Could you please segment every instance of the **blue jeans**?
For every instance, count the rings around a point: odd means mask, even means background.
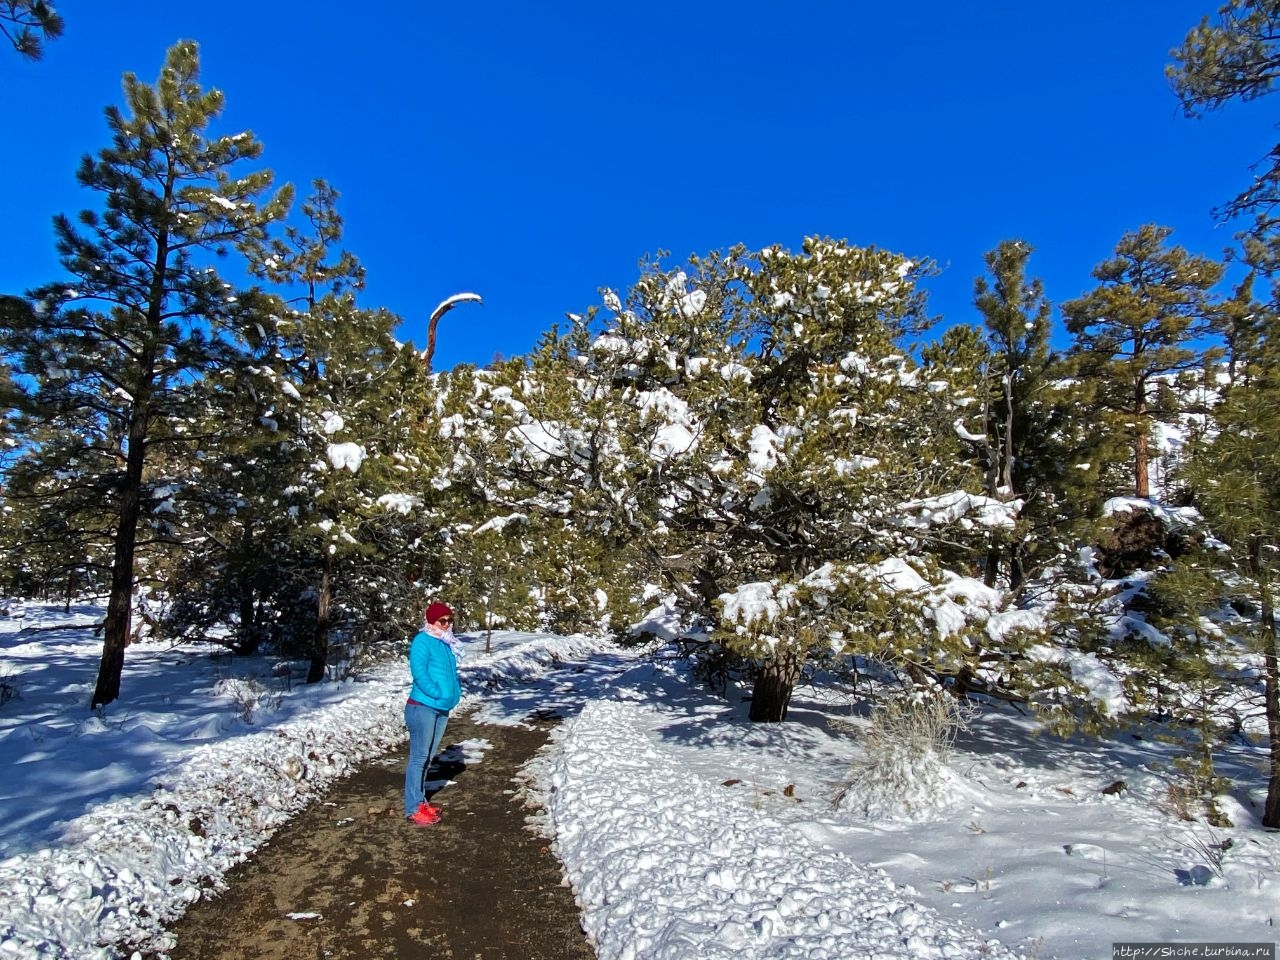
[[[439,750],[449,715],[448,711],[441,711],[428,706],[406,703],[404,715],[410,738],[409,756],[405,774],[404,801],[405,817],[411,816],[425,800],[424,787],[425,774],[430,761]]]

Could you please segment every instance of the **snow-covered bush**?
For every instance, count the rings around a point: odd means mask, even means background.
[[[955,736],[967,723],[968,711],[964,703],[947,694],[939,692],[898,697],[887,701],[877,708],[862,735],[863,755],[836,799],[836,807],[842,811],[854,812],[873,819],[925,819],[930,812],[946,806],[952,791],[948,788],[955,779],[946,765]]]
[[[230,677],[219,681],[214,688],[215,695],[229,698],[233,703],[233,711],[244,723],[251,724],[261,709],[274,710],[280,706],[282,694],[278,692],[274,693],[252,677]]]

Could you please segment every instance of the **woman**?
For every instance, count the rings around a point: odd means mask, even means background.
[[[414,824],[424,826],[439,822],[441,810],[425,801],[424,782],[427,767],[439,749],[450,712],[458,703],[461,696],[457,668],[461,645],[452,632],[453,612],[445,603],[433,602],[426,609],[424,629],[411,640],[409,656],[412,685],[405,707],[405,720],[410,736],[409,758],[405,776],[404,797],[405,816]]]

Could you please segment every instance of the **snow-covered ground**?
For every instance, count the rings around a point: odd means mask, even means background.
[[[824,685],[799,688],[786,724],[752,725],[736,693],[723,700],[686,680],[684,663],[663,650],[629,655],[596,638],[504,633],[487,655],[481,638],[467,638],[463,705],[484,722],[517,723],[540,709],[565,715],[549,749],[526,770],[526,793],[543,803],[535,825],[552,837],[601,960],[669,958],[1025,957],[1110,958],[1112,942],[1273,942],[1279,906],[1280,837],[1256,826],[1263,781],[1223,802],[1236,827],[1218,829],[1179,820],[1169,809],[1159,746],[1144,738],[1097,744],[1034,737],[1031,722],[1010,712],[982,714],[955,747],[931,808],[913,819],[865,816],[835,799],[860,761],[861,706],[851,692]],[[86,709],[97,670],[99,607],[61,609],[30,605],[0,625],[0,688],[17,692],[0,712],[0,957],[99,958],[166,949],[161,921],[175,917],[337,778],[403,742],[404,666],[390,663],[351,681],[305,687],[273,671],[270,661],[211,657],[208,650],[141,643],[128,649],[122,699],[95,714]]]
[[[599,951],[601,958],[766,957],[956,957],[1005,955],[991,940],[1029,957],[1111,958],[1113,942],[1273,942],[1280,911],[1280,836],[1259,829],[1252,809],[1223,800],[1237,827],[1217,830],[1170,814],[1166,780],[1145,766],[1158,758],[1150,743],[1090,745],[1032,736],[1030,721],[999,712],[978,718],[952,752],[936,808],[916,820],[873,820],[838,810],[833,801],[860,760],[853,700],[827,689],[800,688],[784,725],[749,725],[743,706],[718,702],[680,682],[680,671],[659,662],[636,667],[616,684],[609,699],[594,701],[553,735],[558,745],[541,769],[557,843],[591,929],[610,930]],[[1122,779],[1126,790],[1103,792]]]

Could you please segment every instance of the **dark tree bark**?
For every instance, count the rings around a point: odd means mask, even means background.
[[[1144,499],[1150,497],[1150,454],[1148,434],[1148,419],[1149,413],[1146,398],[1147,384],[1145,379],[1139,381],[1138,393],[1135,399],[1135,413],[1138,425],[1134,444],[1135,456],[1135,496]]]
[[[1264,545],[1263,538],[1255,537],[1250,545],[1250,566],[1259,586],[1263,643],[1265,714],[1269,738],[1268,789],[1262,821],[1263,826],[1280,829],[1280,651],[1277,639],[1274,599],[1263,554]]]
[[[235,654],[243,656],[251,656],[257,653],[260,645],[261,637],[257,616],[258,575],[241,574],[237,579],[239,618],[239,629],[234,648]],[[254,543],[250,525],[246,524],[242,532],[240,550],[241,556],[247,558],[254,553]]]
[[[111,703],[119,697],[125,650],[130,638],[137,530],[141,513],[141,496],[150,412],[148,394],[140,389],[130,422],[125,474],[121,491],[119,518],[115,538],[110,593],[104,627],[104,646],[91,709]],[[149,370],[154,367],[154,355],[144,358]],[[158,317],[159,306],[154,309]]]
[[[1277,638],[1274,620],[1274,611],[1269,608],[1272,614],[1265,636],[1266,647],[1264,655],[1265,675],[1266,716],[1270,741],[1268,789],[1262,821],[1263,825],[1270,828],[1280,828],[1280,659],[1277,648]]]
[[[754,685],[749,717],[752,722],[781,722],[785,720],[788,706],[794,686],[800,675],[800,657],[793,653],[764,659]]]
[[[333,562],[332,555],[325,551],[323,558],[320,583],[318,589],[316,629],[312,647],[308,673],[306,679],[307,684],[316,683],[324,679],[326,673],[332,599],[332,574]]]

